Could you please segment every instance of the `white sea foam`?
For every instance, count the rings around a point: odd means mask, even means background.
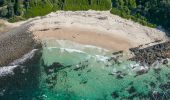
[[[145,70],[149,70],[149,67],[145,65],[144,66],[137,63],[138,64],[130,64],[130,68],[131,67],[133,71],[138,71]]]
[[[109,58],[110,57],[99,55],[94,56],[99,60],[105,62],[107,62]]]
[[[64,50],[70,53],[76,52],[81,53],[86,53],[80,50],[72,49],[65,48],[61,48],[59,49]]]
[[[74,49],[83,51],[88,48],[93,49],[95,49],[101,52],[104,52],[102,51],[107,52],[109,51],[106,49],[91,45],[85,45],[77,43],[72,41],[66,40],[56,40],[56,42],[57,42],[55,46],[58,47],[63,48]]]
[[[0,89],[0,96],[3,96],[5,91],[7,90],[3,89]]]
[[[24,63],[27,59],[31,59],[34,55],[37,50],[38,49],[33,49],[32,51],[26,54],[22,57],[18,59],[13,61],[13,62],[8,65],[10,66],[6,66],[0,67],[0,77],[5,76],[10,74],[11,75],[15,74],[14,73],[13,70],[17,67],[19,66],[17,65]]]
[[[95,46],[91,45],[85,45],[84,48],[90,48],[99,49],[97,50],[108,52],[109,50]]]
[[[54,47],[49,47],[47,48],[51,51],[53,49],[60,49],[63,53],[65,51],[71,53],[75,52],[80,53],[86,53],[80,50],[67,48]]]
[[[22,64],[28,59],[31,59],[35,54],[35,52],[39,49],[33,49],[32,51],[26,54],[20,58],[15,60],[11,63],[8,65],[13,65],[11,66]]]
[[[18,66],[16,65],[12,66],[8,66],[0,67],[0,77],[2,77],[10,74],[11,75],[15,74],[14,73],[13,70]]]
[[[47,43],[44,43],[48,45],[44,46],[46,48],[51,52],[52,52],[52,49],[60,49],[62,53],[66,52],[73,53],[75,52],[80,53],[84,53],[90,55],[95,55],[93,56],[98,55],[104,55],[109,51],[107,50],[106,49],[95,46],[89,45],[85,45],[77,43],[72,41],[66,40],[57,40],[51,39],[53,40],[49,40],[43,41]]]
[[[139,64],[130,64],[130,67],[133,69],[140,66]]]

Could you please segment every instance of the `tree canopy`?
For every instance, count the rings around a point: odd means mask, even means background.
[[[79,10],[87,10],[91,9],[96,10],[110,10],[111,7],[111,13],[118,15],[124,18],[130,19],[140,23],[144,25],[152,27],[161,26],[170,32],[170,0],[0,0],[0,17],[6,17],[4,18],[14,19],[13,21],[16,21],[23,18],[28,18],[38,16],[42,16],[47,14],[53,11],[62,10],[70,10],[74,11]]]
[[[163,26],[166,30],[170,32],[170,0],[112,0],[113,6],[112,13],[117,14],[125,18],[134,20],[135,21],[140,22],[141,24],[153,27],[158,26]]]

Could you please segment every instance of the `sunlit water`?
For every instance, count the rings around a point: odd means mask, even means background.
[[[73,42],[60,40],[49,40],[44,42],[42,50],[42,56],[36,63],[24,65],[27,67],[18,67],[21,69],[20,73],[13,73],[10,77],[14,76],[17,78],[9,79],[11,84],[7,86],[4,83],[1,88],[0,99],[8,100],[123,100],[168,100],[170,97],[170,65],[160,65],[154,66],[150,68],[146,66],[140,66],[138,63],[126,60],[126,57],[120,57],[117,61],[109,58],[113,58],[117,57],[107,50],[98,47],[78,44]],[[141,70],[142,68],[149,69],[149,71],[140,75],[137,72]],[[9,80],[1,80],[6,82]],[[19,74],[16,77],[15,74]]]

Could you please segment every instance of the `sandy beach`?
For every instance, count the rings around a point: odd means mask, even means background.
[[[0,31],[1,35],[0,40],[1,44],[0,45],[0,65],[3,65],[12,61],[20,57],[34,48],[35,41],[43,42],[47,39],[66,40],[77,42],[81,44],[93,45],[107,49],[112,51],[119,50],[128,51],[129,48],[137,47],[137,46],[150,43],[155,41],[159,41],[163,42],[168,40],[168,38],[164,32],[157,29],[146,27],[132,21],[124,19],[118,16],[110,14],[110,11],[93,11],[78,11],[74,12],[70,11],[63,11],[53,12],[45,16],[28,19],[28,20],[15,23],[11,23],[5,22],[5,26],[4,29],[10,29],[10,31]],[[151,44],[152,45],[155,43]]]
[[[160,31],[160,30],[143,26],[130,20],[126,20],[115,15],[110,14],[110,12],[106,11],[80,11],[74,12],[68,11],[66,12],[61,11],[53,13],[43,17],[36,17],[38,18],[30,23],[33,23],[34,25],[30,27],[30,28],[37,40],[47,40],[45,39],[50,38],[62,40],[69,40],[84,44],[99,46],[109,50],[119,50],[128,51],[129,48],[136,47],[140,45],[147,44],[158,40],[162,42],[168,40],[164,32]]]
[[[65,28],[61,27],[63,28],[55,29],[51,29],[47,31],[38,31],[34,33],[37,37],[43,41],[50,39],[64,40],[68,40],[76,42],[87,45],[92,45],[96,46],[110,50],[127,50],[132,46],[127,38],[122,38],[124,37],[117,38],[116,36],[107,34],[102,34],[104,33],[95,30],[91,30],[87,29],[73,27]]]

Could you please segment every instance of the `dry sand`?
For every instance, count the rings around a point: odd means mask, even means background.
[[[35,41],[33,39],[44,42],[47,39],[52,38],[58,40],[68,40],[84,44],[99,46],[109,50],[122,50],[126,51],[130,48],[156,41],[156,40],[167,41],[168,39],[165,34],[165,33],[157,29],[146,27],[132,21],[123,19],[118,16],[110,14],[109,11],[78,11],[74,12],[70,11],[59,11],[57,12],[46,15],[47,16],[33,18],[26,21],[19,22],[15,23],[10,23],[1,21],[4,25],[0,35],[0,66],[10,62],[20,57],[34,48]],[[35,36],[32,36],[32,32],[33,34]]]
[[[46,16],[42,17],[37,17],[30,23],[35,24],[29,29],[33,32],[37,39],[44,40],[47,38],[52,38],[69,40],[77,42],[84,44],[93,45],[105,48],[111,50],[122,50],[126,51],[130,48],[145,44],[146,44],[159,40],[164,41],[168,40],[164,32],[160,31],[160,30],[143,26],[130,20],[126,20],[115,15],[111,15],[109,11],[78,11],[74,12],[70,11],[57,11],[59,12],[52,13]]]
[[[6,21],[2,20],[0,20],[0,35],[1,35],[6,32],[12,29],[14,27],[9,26],[11,25],[6,25]]]

